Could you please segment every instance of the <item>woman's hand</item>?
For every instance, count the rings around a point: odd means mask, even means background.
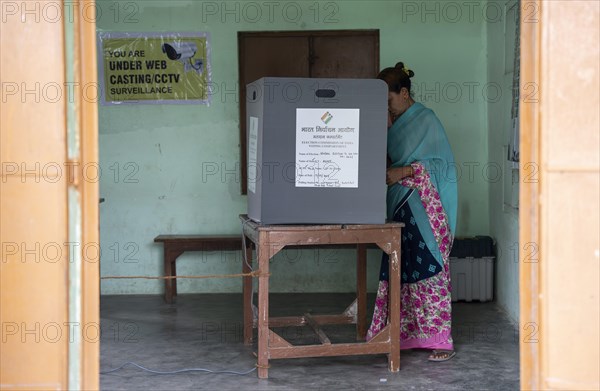
[[[396,167],[388,168],[386,174],[386,183],[388,186],[397,183],[402,179],[409,176],[413,176],[413,171],[412,166],[405,166],[401,167]]]

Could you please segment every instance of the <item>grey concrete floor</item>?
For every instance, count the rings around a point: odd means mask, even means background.
[[[270,360],[269,379],[258,379],[256,371],[243,375],[192,372],[164,375],[148,373],[129,365],[118,371],[100,375],[101,388],[105,390],[283,390],[325,389],[462,390],[519,390],[519,338],[516,325],[493,303],[453,303],[453,334],[457,356],[448,362],[436,363],[427,361],[428,352],[424,350],[401,351],[401,370],[396,374],[387,371],[387,357],[383,355]],[[101,373],[131,361],[156,371],[172,371],[187,368],[200,368],[244,372],[254,368],[256,346],[245,346],[242,341],[241,294],[199,294],[178,296],[176,304],[169,305],[164,303],[162,296],[101,296]],[[353,294],[270,294],[270,315],[274,316],[327,313],[340,313],[353,299]],[[280,335],[296,344],[319,343],[309,327],[294,327],[277,330]],[[326,326],[326,332],[333,342],[355,342],[355,326]],[[372,313],[373,296],[369,296],[368,314]]]

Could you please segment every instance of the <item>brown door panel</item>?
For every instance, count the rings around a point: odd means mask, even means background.
[[[311,77],[336,78],[375,78],[378,72],[378,60],[376,63],[373,59],[378,58],[379,50],[377,39],[373,36],[357,36],[317,36],[313,38],[313,49],[314,53]]]

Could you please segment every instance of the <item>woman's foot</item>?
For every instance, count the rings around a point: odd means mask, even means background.
[[[449,360],[457,354],[454,350],[433,350],[432,354],[428,357],[428,361],[440,362]]]

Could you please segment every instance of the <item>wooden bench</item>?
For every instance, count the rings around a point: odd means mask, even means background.
[[[241,235],[159,235],[154,240],[154,242],[163,244],[164,250],[164,276],[176,276],[176,261],[179,256],[187,251],[241,251],[243,246]],[[165,279],[165,301],[170,304],[173,303],[173,297],[177,295],[177,279]]]
[[[239,251],[243,250],[242,235],[160,235],[153,239],[157,243],[162,243],[164,248],[164,276],[176,276],[176,261],[179,256],[188,251]],[[165,301],[170,304],[173,304],[173,299],[177,294],[177,279],[165,279]],[[352,245],[337,244],[339,245],[321,245],[320,248],[327,249],[355,249],[356,247]],[[295,246],[286,246],[286,249],[301,249],[315,246]],[[377,245],[369,244],[366,248],[377,248]]]

